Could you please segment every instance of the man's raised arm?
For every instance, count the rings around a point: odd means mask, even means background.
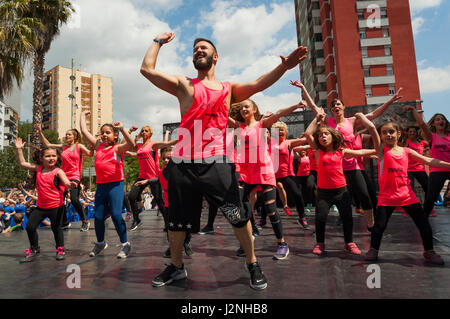
[[[160,49],[162,45],[171,41],[172,41],[175,36],[174,32],[165,32],[155,37],[151,45],[147,51],[142,64],[140,71],[146,78],[156,86],[161,89],[177,97],[177,90],[179,86],[179,77],[173,75],[169,75],[159,71],[155,70],[156,61]]]
[[[306,47],[299,46],[297,49],[290,53],[288,57],[280,56],[281,62],[276,68],[260,77],[256,80],[251,82],[245,83],[232,83],[232,103],[236,103],[247,99],[256,93],[265,90],[279,80],[286,71],[295,67],[302,61],[307,58],[307,53],[308,51]]]

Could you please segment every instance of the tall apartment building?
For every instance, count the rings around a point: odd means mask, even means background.
[[[74,127],[80,130],[80,117],[81,111],[87,110],[91,112],[87,120],[87,124],[89,129],[93,134],[97,133],[101,125],[105,123],[111,123],[113,120],[113,109],[112,78],[103,76],[99,74],[93,74],[80,70],[72,68],[66,68],[58,65],[45,73],[43,85],[44,95],[43,106],[44,110],[43,117],[43,129],[52,129],[58,132],[60,139],[64,137],[67,130]]]
[[[421,108],[420,94],[409,4],[408,0],[294,0],[296,15],[298,43],[309,48],[309,58],[302,62],[300,66],[301,79],[317,105],[326,106],[337,96],[347,107],[358,106],[364,110],[370,110],[389,100],[398,88],[403,87],[402,100]]]
[[[6,147],[14,145],[15,140],[18,135],[18,129],[19,115],[17,111],[11,106],[1,101],[0,102],[0,150],[2,150]]]

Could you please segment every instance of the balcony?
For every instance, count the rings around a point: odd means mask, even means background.
[[[381,8],[386,8],[386,0],[375,0],[371,1],[358,1],[356,2],[357,10],[365,10],[370,6],[375,5]]]
[[[361,39],[360,41],[361,47],[379,46],[390,45],[391,45],[391,38],[389,37],[379,37],[375,38],[371,38]]]
[[[359,20],[358,23],[360,29],[371,28],[379,28],[387,26],[389,26],[389,22],[388,18],[381,18],[380,20],[380,24],[376,26],[370,25],[368,25],[369,21],[371,22],[369,23],[373,23],[373,21],[372,19],[368,20]]]
[[[366,101],[367,105],[376,104],[383,104],[390,100],[393,97],[391,96],[373,96],[371,97],[366,97]]]
[[[4,122],[5,120],[5,126],[8,125],[17,125],[17,120],[12,116],[8,116],[10,117],[5,116]]]
[[[379,85],[388,84],[395,84],[395,77],[394,75],[390,75],[388,76],[378,76],[366,77],[364,78],[364,82],[365,86]]]
[[[393,57],[391,56],[383,56],[379,57],[371,57],[363,58],[362,61],[363,66],[382,65],[392,65],[393,63]]]

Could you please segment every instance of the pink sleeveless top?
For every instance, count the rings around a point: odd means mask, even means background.
[[[311,165],[310,164],[310,158],[308,157],[301,157],[299,160],[299,165],[298,167],[297,176],[309,176],[310,172]]]
[[[258,121],[254,127],[248,128],[243,123],[240,127],[240,135],[239,142],[241,143],[238,147],[238,153],[237,160],[239,164],[241,177],[244,182],[248,184],[259,184],[276,186],[276,180],[272,160],[268,148],[266,134],[266,129],[261,126],[261,121]]]
[[[362,148],[362,140],[361,135],[357,135],[359,136],[356,136],[354,145],[353,149],[356,150],[361,150]],[[364,165],[364,160],[363,162],[364,157],[362,156],[356,158],[358,165],[359,169],[361,170],[365,170]]]
[[[37,203],[37,207],[44,209],[50,209],[59,207],[64,204],[64,199],[63,194],[65,190],[65,186],[59,179],[56,175],[61,168],[56,167],[51,171],[44,174],[42,172],[43,167],[39,166],[37,170],[36,181],[36,185],[38,196]],[[56,183],[58,187],[54,185]]]
[[[138,159],[140,172],[138,178],[147,179],[152,179],[157,178],[160,170],[159,165],[159,155],[157,150],[154,159],[153,154],[152,146],[155,143],[151,142],[144,147],[142,147],[143,143],[139,143],[137,146],[137,157]]]
[[[163,175],[163,170],[160,170],[158,174],[159,181],[161,185],[163,191],[164,199],[164,205],[165,207],[169,207],[168,192],[168,182]]]
[[[178,134],[179,140],[174,149],[173,153],[173,157],[189,160],[206,158],[214,156],[224,156],[226,153],[226,131],[228,120],[228,111],[227,98],[230,93],[230,82],[221,82],[223,88],[219,90],[210,89],[203,85],[199,79],[192,79],[194,90],[194,102],[185,115],[182,115]]]
[[[384,147],[384,155],[383,160],[379,162],[379,185],[380,189],[378,197],[378,206],[404,206],[414,204],[419,202],[411,187],[409,178],[407,174],[410,149],[405,147],[403,149],[403,154],[399,156],[393,155],[391,149],[385,146]]]
[[[447,134],[446,137],[441,137],[435,133],[432,133],[432,142],[430,152],[431,157],[434,158],[447,162],[450,162],[450,134]],[[430,172],[444,172],[450,171],[449,169],[441,168],[434,167],[430,166]]]
[[[116,147],[115,145],[107,149],[103,149],[104,144],[100,144],[97,149],[94,163],[95,167],[97,182],[98,184],[122,181],[124,180],[124,170],[123,157],[119,158],[116,153]]]
[[[414,143],[407,139],[408,147],[411,149],[422,155],[423,155],[426,142],[423,140],[418,143]],[[425,171],[425,168],[423,163],[410,159],[408,165],[408,172]]]
[[[289,146],[289,141],[285,139],[285,140],[279,143],[274,139],[272,137],[271,149],[272,161],[278,169],[275,172],[275,176],[277,179],[292,175],[293,175],[292,170],[291,172],[292,166],[290,153]],[[273,156],[277,153],[272,151],[276,149],[278,152],[278,156]],[[278,166],[274,163],[278,162]]]
[[[72,152],[66,144],[63,151],[61,154],[62,161],[62,165],[61,169],[65,172],[69,180],[81,181],[81,174],[83,159],[79,149],[78,144],[76,144]]]
[[[339,150],[333,153],[327,152],[320,150],[320,156],[318,172],[317,183],[317,187],[321,189],[334,189],[343,187],[347,185],[343,171],[343,151]]]
[[[353,126],[351,118],[345,118],[344,126],[338,126],[335,122],[334,117],[329,117],[328,122],[328,126],[339,131],[342,135],[344,139],[344,143],[346,148],[350,149],[354,149],[355,137],[353,131]],[[343,158],[343,167],[344,171],[355,170],[360,169],[356,158]]]
[[[313,171],[318,171],[318,166],[317,162],[315,158],[315,152],[310,149],[308,149],[308,155],[310,162],[310,170]]]

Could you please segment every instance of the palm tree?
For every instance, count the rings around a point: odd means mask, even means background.
[[[34,54],[33,62],[34,80],[33,103],[33,124],[41,124],[42,120],[43,76],[44,72],[45,58],[46,53],[50,50],[51,44],[55,37],[60,33],[60,29],[63,24],[67,23],[74,9],[69,1],[61,0],[28,0],[29,5],[27,17],[36,18],[44,25],[44,31],[38,33],[38,44]],[[31,144],[36,146],[40,144],[39,132],[33,130]]]
[[[20,88],[24,75],[24,65],[27,60],[31,58],[38,43],[37,39],[36,30],[43,30],[43,25],[35,18],[29,17],[25,17],[25,13],[28,8],[28,0],[4,0],[0,5],[0,100],[12,89],[14,80]]]

